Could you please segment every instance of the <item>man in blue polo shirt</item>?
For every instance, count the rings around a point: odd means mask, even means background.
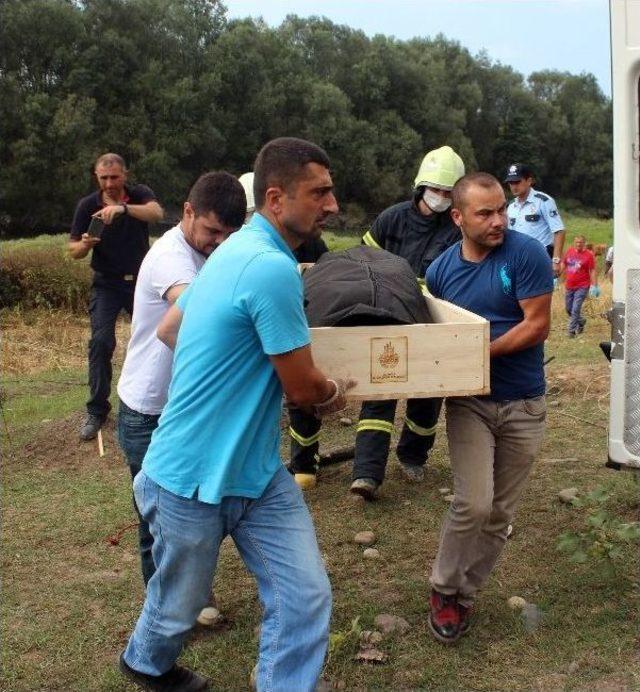
[[[313,365],[308,327],[303,309],[302,284],[292,250],[309,238],[319,237],[326,218],[337,210],[326,152],[312,143],[292,138],[280,138],[266,144],[256,158],[254,188],[257,212],[248,224],[221,246],[177,302],[184,314],[177,341],[169,396],[134,487],[137,504],[154,537],[153,552],[156,571],[148,582],[145,605],[119,665],[124,674],[146,689],[208,690],[206,679],[176,664],[184,639],[208,597],[222,539],[230,534],[249,570],[255,575],[264,611],[257,674],[258,690],[313,690],[320,675],[327,644],[331,603],[330,588],[310,517],[301,492],[279,458],[281,404],[283,391],[291,404],[313,408],[318,417],[345,408],[345,393],[351,382],[329,380]]]
[[[553,262],[555,277],[560,274],[560,262],[563,255],[563,250],[565,239],[565,229],[554,199],[550,196],[533,188],[534,179],[532,170],[528,165],[521,163],[513,163],[508,167],[504,182],[509,185],[510,190],[514,197],[508,208],[509,228],[525,234],[539,241],[546,249]]]
[[[452,643],[468,630],[473,599],[488,578],[505,544],[508,528],[543,438],[546,411],[543,363],[543,344],[549,330],[553,274],[549,258],[540,242],[507,228],[505,195],[498,180],[487,173],[473,173],[460,179],[452,191],[452,218],[461,230],[463,239],[435,260],[426,273],[426,284],[432,294],[474,312],[490,321],[491,394],[484,397],[450,398],[445,402],[449,451],[454,479],[454,498],[445,520],[431,576],[432,587],[429,626],[434,636],[444,644]]]

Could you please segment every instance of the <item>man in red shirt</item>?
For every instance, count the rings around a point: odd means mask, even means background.
[[[593,253],[585,248],[585,236],[579,235],[574,238],[573,246],[568,249],[562,260],[562,269],[565,273],[565,308],[569,317],[568,336],[572,338],[583,332],[586,319],[581,316],[581,309],[588,292],[596,295],[599,291],[596,274],[595,259]]]

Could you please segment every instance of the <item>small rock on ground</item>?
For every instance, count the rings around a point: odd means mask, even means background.
[[[339,421],[341,425],[346,426],[344,427],[353,425],[353,421],[351,418],[347,417],[341,417]]]
[[[519,596],[512,596],[507,600],[509,607],[513,610],[522,610],[526,604],[526,600]]]
[[[576,673],[577,672],[579,668],[579,663],[576,661],[572,661],[569,665],[567,670],[568,674],[572,675]]]
[[[363,556],[368,559],[377,559],[381,556],[378,550],[374,548],[366,548],[363,552]]]
[[[441,487],[438,491],[441,495],[449,495],[451,492],[449,488],[445,487]]]
[[[388,658],[387,654],[377,649],[373,648],[359,651],[355,658],[356,661],[367,663],[384,663]]]
[[[402,634],[406,632],[410,629],[410,625],[404,618],[389,614],[380,614],[375,618],[374,623],[375,627],[384,634],[389,634],[399,632]]]
[[[374,647],[378,645],[382,642],[383,638],[383,634],[381,632],[374,630],[366,630],[361,633],[360,638],[360,645],[361,649],[370,648]]]
[[[373,531],[360,531],[355,535],[353,540],[357,544],[369,546],[374,544],[376,541],[376,537]]]
[[[445,495],[443,498],[445,501],[450,503],[451,501],[452,503],[455,498],[455,495],[453,494],[447,494],[449,495]]]
[[[577,498],[578,494],[578,490],[575,486],[570,488],[566,488],[562,490],[558,493],[558,497],[561,502],[566,503],[571,503],[572,500]]]

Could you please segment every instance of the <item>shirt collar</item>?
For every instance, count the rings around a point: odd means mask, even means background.
[[[536,191],[535,191],[533,187],[531,187],[529,191],[529,193],[526,199],[522,202],[521,203],[518,197],[514,198],[514,201],[517,206],[521,208],[526,204],[529,203],[535,204],[534,200],[532,199]]]
[[[267,234],[278,248],[290,257],[293,261],[297,263],[297,261],[293,252],[273,225],[263,216],[259,212],[255,212],[246,227],[247,230],[259,230],[267,233]]]
[[[130,201],[130,189],[125,183],[123,196],[121,200],[118,204],[127,203]],[[97,196],[95,197],[96,201],[96,206],[101,207],[109,206],[103,202],[102,194],[102,190],[98,189],[95,194]]]

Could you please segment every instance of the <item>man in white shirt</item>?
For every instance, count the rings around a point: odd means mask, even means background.
[[[194,184],[184,205],[182,221],[163,235],[151,248],[141,265],[135,291],[131,335],[124,364],[117,389],[120,400],[118,420],[118,437],[133,479],[138,473],[167,398],[172,368],[173,352],[156,337],[156,329],[164,314],[193,280],[207,259],[226,238],[243,224],[246,211],[246,199],[243,187],[235,177],[225,172],[212,172],[202,175]],[[148,525],[139,515],[139,546],[143,579],[145,587],[155,570],[152,554],[153,539]]]

